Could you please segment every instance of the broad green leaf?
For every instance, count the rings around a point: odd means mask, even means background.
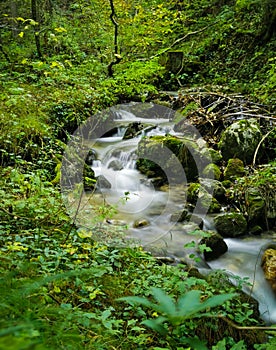
[[[169,314],[174,314],[176,313],[176,309],[174,300],[169,296],[162,290],[158,288],[152,288],[154,298],[159,304],[158,310],[166,314],[171,315]]]
[[[167,334],[167,330],[163,325],[164,322],[167,321],[167,318],[163,317],[159,317],[156,319],[149,319],[142,322],[142,324],[143,324],[155,331],[159,333],[160,334],[165,335]]]
[[[150,307],[154,309],[154,305],[155,305],[145,298],[136,296],[131,296],[127,297],[123,297],[116,300],[121,301],[125,301],[130,304],[139,304],[150,308]]]
[[[208,348],[203,341],[196,338],[185,338],[185,343],[189,344],[190,346],[191,344],[192,349],[201,350],[208,350]]]

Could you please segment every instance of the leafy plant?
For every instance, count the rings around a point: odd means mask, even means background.
[[[145,298],[136,296],[120,298],[119,301],[125,301],[131,304],[136,304],[144,306],[156,312],[156,319],[148,319],[142,323],[162,335],[166,335],[168,332],[168,324],[175,328],[179,328],[178,332],[180,336],[181,334],[180,326],[187,320],[195,318],[208,317],[214,316],[209,310],[220,305],[237,295],[233,293],[229,294],[214,295],[202,301],[201,299],[202,293],[198,290],[191,290],[180,296],[176,301],[159,288],[153,288],[152,291],[153,297],[157,303],[155,303]],[[199,349],[206,349],[203,344],[196,339],[189,339],[184,337],[183,342],[195,346],[196,343]]]

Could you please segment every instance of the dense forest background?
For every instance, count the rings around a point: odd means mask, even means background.
[[[239,93],[267,108],[273,116],[276,105],[276,0],[185,0],[181,1],[91,0],[8,0],[0,2],[0,167],[1,179],[0,230],[1,292],[0,349],[10,350],[29,349],[128,349],[133,346],[138,349],[273,349],[275,345],[275,331],[268,334],[257,328],[263,324],[255,312],[254,302],[242,294],[241,288],[245,281],[238,280],[237,287],[233,286],[221,272],[210,274],[208,280],[181,266],[169,266],[156,262],[153,257],[139,248],[115,249],[91,241],[86,234],[78,229],[67,215],[60,197],[59,180],[62,155],[70,134],[85,120],[104,108],[130,101],[153,101],[160,92],[203,88],[222,93]],[[164,293],[177,297],[195,289],[201,291],[208,313],[202,316],[197,293],[185,295],[195,311],[187,310],[185,315],[171,314],[175,300]],[[117,301],[131,294],[155,298],[159,306],[145,299],[141,303],[148,309]],[[162,313],[167,315],[167,330],[150,321]],[[99,220],[107,216],[105,208],[99,208]],[[227,293],[239,293],[239,297],[229,303],[234,294]],[[150,287],[158,288],[151,295]],[[250,331],[239,327],[253,327]]]

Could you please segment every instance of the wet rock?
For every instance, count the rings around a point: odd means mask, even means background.
[[[254,119],[248,119],[246,120],[240,120],[234,123],[225,129],[218,144],[218,146],[221,151],[224,160],[228,160],[232,158],[238,158],[242,160],[245,164],[251,164],[254,156],[255,151],[262,137],[262,134],[259,127],[258,122]]]
[[[130,124],[129,124],[124,134],[123,139],[124,140],[130,139],[135,137],[140,132],[144,129],[144,125],[140,122],[134,122]]]
[[[118,226],[125,226],[127,225],[126,221],[115,219],[107,219],[106,222],[111,225]]]
[[[91,149],[88,153],[85,160],[85,163],[90,166],[94,163],[92,162],[97,159],[97,154],[95,150]]]
[[[197,225],[199,225],[197,226],[201,229],[203,229],[204,223],[203,219],[199,216],[194,214],[189,218],[189,221]]]
[[[102,138],[107,137],[111,137],[117,134],[119,129],[118,127],[115,127],[111,128],[102,135],[101,136]]]
[[[228,247],[224,240],[222,236],[214,232],[215,233],[210,233],[209,237],[204,237],[200,240],[200,244],[205,244],[207,247],[211,249],[211,251],[204,251],[203,255],[204,255],[205,260],[208,261],[214,260],[218,258],[222,255],[227,252],[228,248]]]
[[[134,228],[141,228],[149,225],[149,221],[145,219],[141,218],[143,219],[139,219],[135,220],[134,224],[133,225]]]
[[[215,198],[218,200],[224,199],[226,191],[225,188],[220,181],[215,180],[211,179],[200,178],[199,180],[201,185],[208,191],[208,193],[212,194],[214,198]]]
[[[206,178],[214,179],[216,180],[220,180],[222,174],[220,169],[216,164],[210,163],[203,169],[203,176]]]
[[[198,209],[202,209],[205,212],[212,213],[216,213],[220,212],[221,208],[220,204],[201,184],[197,183],[191,183],[188,188],[187,195],[187,201],[194,205],[195,207],[196,205]]]
[[[185,210],[181,210],[172,214],[170,220],[170,221],[175,222],[182,222],[189,219],[190,216],[188,210],[184,209]]]
[[[214,221],[216,230],[224,237],[236,237],[244,235],[247,233],[247,222],[243,214],[239,213],[224,213],[220,215],[215,217]]]
[[[119,171],[123,169],[122,163],[117,159],[114,159],[108,164],[108,168],[110,168],[116,171]]]
[[[137,167],[140,171],[148,176],[155,177],[161,177],[164,184],[169,182],[170,184],[174,183],[174,184],[186,182],[186,180],[193,181],[198,177],[198,163],[203,167],[209,163],[200,148],[195,141],[168,135],[164,136],[159,136],[145,137],[141,139],[138,145],[137,156],[138,154]]]
[[[183,232],[185,234],[191,234],[192,232],[199,231],[200,229],[200,228],[197,223],[189,221],[188,223],[183,224],[181,228],[181,232]]]
[[[240,177],[244,176],[245,172],[243,161],[237,158],[232,158],[234,159],[229,159],[226,167],[224,173],[224,179],[227,180],[233,180]]]
[[[112,186],[110,182],[102,175],[99,175],[97,179],[97,188],[102,189],[110,189]]]
[[[265,277],[271,285],[275,293],[276,293],[276,249],[272,248],[267,248],[269,249],[266,249],[262,257],[262,263],[261,263],[265,276]]]

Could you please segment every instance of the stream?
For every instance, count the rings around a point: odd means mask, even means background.
[[[103,135],[90,143],[90,147],[96,152],[96,158],[91,164],[96,176],[104,177],[104,185],[100,186],[87,200],[90,206],[84,205],[85,212],[89,213],[90,208],[105,204],[116,206],[116,213],[106,222],[113,226],[127,228],[127,238],[140,243],[146,251],[150,251],[156,256],[174,257],[176,260],[185,259],[189,261],[190,250],[184,247],[184,245],[199,238],[195,233],[199,226],[193,222],[179,223],[171,221],[171,215],[184,208],[186,199],[185,184],[169,186],[165,186],[159,190],[154,187],[151,181],[137,170],[135,166],[137,156],[135,152],[141,136],[162,135],[168,134],[175,135],[170,116],[147,118],[136,116],[129,108],[125,109],[117,109],[114,121],[116,126],[115,131],[107,136]],[[270,236],[265,235],[235,239],[225,239],[229,251],[216,260],[206,263],[202,260],[197,267],[205,273],[210,269],[218,269],[226,271],[234,283],[238,280],[235,276],[245,279],[254,286],[245,286],[244,290],[258,300],[261,316],[267,324],[276,323],[276,299],[270,286],[265,279],[260,264],[263,248],[274,241],[276,237],[272,237],[270,232]],[[134,138],[123,140],[123,136],[128,125],[134,122],[140,122],[151,127],[147,128]],[[202,218],[204,230],[214,230],[211,214]]]

